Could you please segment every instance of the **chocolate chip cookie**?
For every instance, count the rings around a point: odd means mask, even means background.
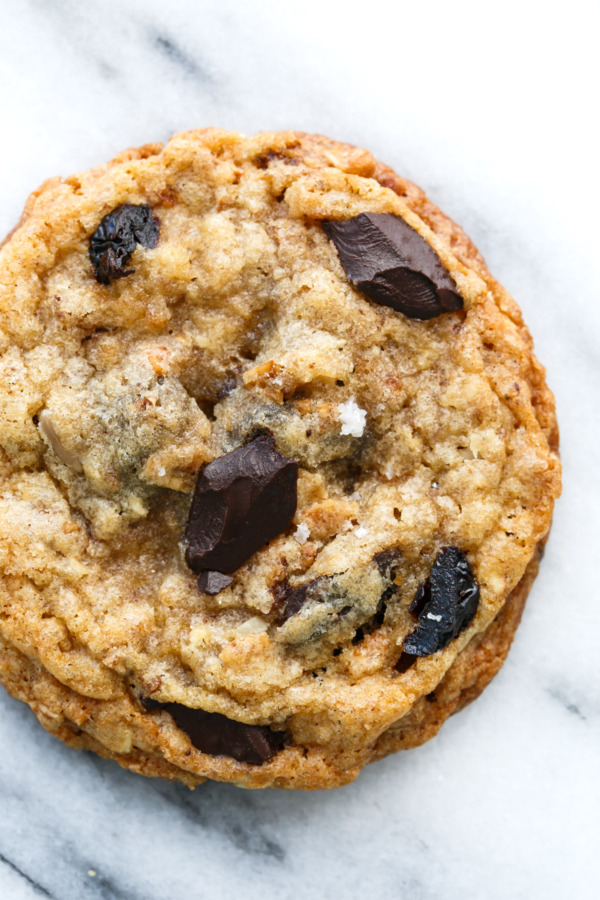
[[[242,135],[210,129],[179,134],[167,143],[125,152],[106,165],[71,178],[49,180],[29,199],[23,217],[0,251],[0,678],[12,695],[28,703],[44,727],[72,746],[94,750],[132,770],[196,785],[208,778],[254,787],[323,788],[348,783],[369,761],[432,737],[448,715],[476,696],[503,663],[537,567],[561,484],[554,402],[516,303],[493,278],[470,240],[415,187],[362,150],[321,137],[289,132]]]

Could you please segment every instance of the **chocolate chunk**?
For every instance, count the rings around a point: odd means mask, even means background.
[[[414,615],[418,620],[424,611],[426,606],[431,600],[431,586],[429,578],[427,581],[419,585],[409,608],[409,612]]]
[[[306,604],[321,604],[327,607],[327,615],[336,621],[345,617],[353,611],[353,607],[348,602],[348,598],[336,581],[335,576],[320,576],[295,587],[284,581],[274,588],[275,600],[275,609],[278,614],[278,623],[282,624],[302,610]]]
[[[274,756],[283,748],[287,736],[285,731],[272,731],[269,727],[245,724],[228,718],[218,713],[212,713],[199,709],[193,709],[177,703],[159,703],[155,701],[141,698],[142,704],[149,712],[160,708],[168,712],[173,718],[177,726],[188,735],[193,745],[201,752],[215,756],[227,756],[251,765],[261,765]]]
[[[95,271],[96,281],[107,286],[112,279],[116,279],[133,274],[134,268],[126,268],[137,245],[152,248],[157,246],[159,238],[159,224],[148,205],[122,204],[102,218],[101,222],[89,241],[89,256]]]
[[[302,609],[307,602],[324,602],[330,589],[333,579],[328,576],[321,576],[294,587],[286,581],[280,583],[274,588],[275,606],[278,616],[278,623],[282,624]]]
[[[479,601],[479,588],[465,554],[455,546],[443,549],[438,555],[431,569],[429,577],[418,589],[409,610],[418,618],[418,624],[414,631],[405,639],[403,646],[403,655],[409,654],[415,657],[427,656],[444,648],[470,624],[477,610]]]
[[[324,221],[323,228],[335,245],[345,272],[358,289],[379,304],[393,308],[411,318],[426,320],[446,312],[461,309],[464,305],[453,279],[432,247],[411,227],[401,218],[391,214],[362,213],[356,217],[343,221]]]
[[[197,583],[200,590],[205,593],[213,596],[217,594],[222,590],[230,585],[233,581],[232,577],[216,571],[202,571],[198,579]]]
[[[352,642],[355,645],[363,641],[365,636],[379,629],[383,625],[388,604],[398,598],[398,588],[395,582],[401,558],[401,550],[394,548],[389,548],[374,555],[373,561],[382,577],[388,585],[383,592],[374,615],[361,626],[357,630]]]
[[[297,462],[280,454],[271,435],[260,435],[249,443],[215,460],[206,466],[198,477],[186,528],[185,539],[187,543],[186,560],[191,569],[197,573],[205,571],[231,574],[264,545],[288,528],[296,511],[298,467]]]
[[[159,701],[155,700],[151,698],[139,697],[139,700],[146,711],[151,712],[158,710],[163,708],[165,704]]]
[[[229,396],[236,387],[237,381],[234,376],[229,376],[220,384],[216,392],[216,400],[222,400]]]
[[[382,596],[378,604],[375,614],[362,625],[358,627],[352,640],[352,644],[356,645],[360,643],[364,640],[365,636],[371,634],[382,626],[384,622],[386,610],[386,597],[391,588],[387,588]]]
[[[383,578],[387,580],[392,581],[396,578],[401,557],[401,551],[396,548],[389,548],[378,553],[374,556],[373,560]]]
[[[412,667],[412,666],[418,657],[414,655],[404,652],[402,652],[400,656],[398,661],[394,667],[395,671],[402,674]]]
[[[316,641],[336,644],[350,639],[357,627],[376,611],[370,595],[363,595],[358,586],[353,594],[346,572],[331,576],[320,576],[298,585],[292,585],[285,580],[274,589],[275,600],[274,611],[278,627],[275,639],[291,644],[304,644]]]

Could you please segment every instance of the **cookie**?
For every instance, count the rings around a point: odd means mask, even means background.
[[[131,151],[88,173],[47,182],[29,199],[23,217],[0,251],[0,678],[10,694],[27,702],[43,725],[71,746],[92,750],[134,771],[196,785],[209,778],[251,787],[324,788],[351,782],[366,763],[432,738],[448,716],[476,697],[503,663],[533,580],[561,484],[554,401],[518,308],[462,231],[413,186],[361,149],[293,131],[253,136],[206,129]]]

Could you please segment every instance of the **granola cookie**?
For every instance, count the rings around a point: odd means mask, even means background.
[[[415,187],[362,150],[321,137],[289,132],[243,135],[209,129],[178,134],[167,143],[127,151],[106,165],[67,179],[51,179],[30,197],[21,221],[0,251],[0,677],[11,694],[27,702],[44,726],[72,746],[94,750],[132,770],[196,785],[209,778],[252,787],[325,788],[348,783],[369,761],[432,737],[448,715],[476,696],[503,663],[535,573],[561,484],[554,402],[516,303],[493,278],[470,240]]]

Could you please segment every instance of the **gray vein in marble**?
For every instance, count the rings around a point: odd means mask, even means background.
[[[136,891],[132,891],[131,887],[120,885],[117,882],[106,876],[97,874],[87,879],[84,883],[83,891],[90,900],[145,900],[144,895]]]
[[[56,900],[55,895],[51,893],[45,888],[31,877],[22,869],[0,852],[0,863],[9,867],[13,871],[22,879],[33,888],[36,894]]]
[[[579,706],[572,701],[562,689],[553,687],[554,688],[547,688],[546,690],[550,697],[558,701],[567,711],[581,720],[587,723],[587,716],[583,714]]]
[[[107,864],[101,865],[90,859],[88,854],[82,854],[74,841],[64,841],[61,846],[60,851],[63,861],[79,873],[82,880],[81,891],[82,900],[88,897],[92,900],[146,900],[143,893],[137,890],[128,878],[111,871]],[[95,877],[88,876],[90,871],[96,872]]]
[[[90,62],[94,66],[98,75],[103,79],[115,81],[122,78],[122,72],[106,57],[107,53],[99,53],[97,47],[92,45],[89,38],[89,29],[87,17],[82,14],[80,5],[74,0],[54,0],[50,3],[45,0],[26,0],[35,9],[36,15],[45,17],[48,23],[48,27],[52,29],[52,42],[60,41],[72,53],[79,59],[80,64],[87,66]],[[68,27],[64,28],[66,22],[68,22]],[[93,45],[98,42],[94,38]]]
[[[190,76],[204,83],[213,84],[214,80],[213,76],[209,73],[177,43],[169,37],[151,30],[149,34],[152,45],[163,56],[176,67],[182,71],[185,75]]]
[[[263,833],[259,816],[252,816],[252,821],[243,821],[249,816],[239,817],[239,809],[231,811],[227,806],[220,806],[217,816],[212,809],[205,813],[203,808],[209,805],[209,798],[206,794],[209,789],[192,793],[184,786],[173,784],[164,785],[153,782],[152,788],[164,802],[173,805],[195,824],[201,828],[218,832],[235,847],[247,854],[257,854],[272,858],[281,862],[286,859],[286,852],[278,842]]]

